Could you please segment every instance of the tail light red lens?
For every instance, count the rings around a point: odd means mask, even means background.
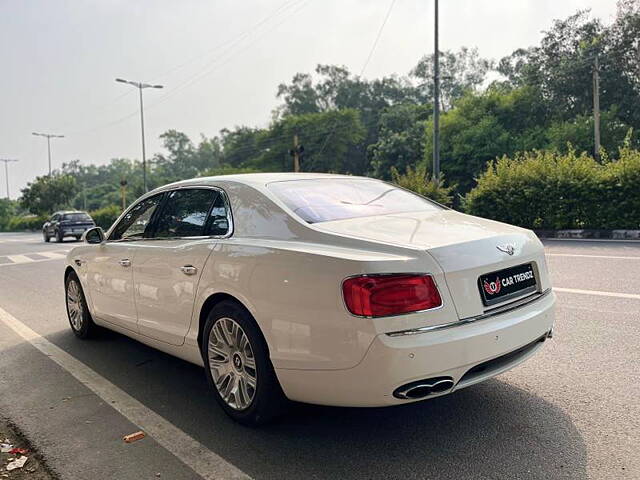
[[[377,317],[394,315],[436,308],[442,305],[442,300],[434,281],[430,275],[415,275],[399,274],[397,275],[381,275],[352,277],[344,280],[342,288],[344,300],[348,310],[354,315],[370,317]]]

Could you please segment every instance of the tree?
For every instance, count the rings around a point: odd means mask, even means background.
[[[515,87],[532,86],[540,90],[546,108],[555,119],[566,120],[579,116],[592,114],[593,98],[592,78],[596,55],[600,66],[600,106],[602,110],[616,111],[618,118],[636,129],[640,127],[640,110],[636,106],[640,98],[640,63],[637,39],[640,35],[640,2],[636,0],[623,0],[618,3],[618,12],[613,25],[605,26],[598,20],[591,18],[588,11],[581,11],[562,20],[555,20],[551,29],[546,31],[539,46],[514,51],[512,55],[501,60],[497,70],[505,76],[508,83]]]
[[[503,87],[495,86],[484,93],[475,95],[470,92],[456,102],[454,108],[441,116],[441,144],[442,170],[450,181],[456,184],[461,192],[468,192],[474,184],[474,178],[484,170],[487,162],[501,155],[544,147],[547,142],[545,127],[548,123],[547,113],[541,100],[539,91],[531,87],[510,90]],[[426,123],[424,156],[426,165],[430,165],[433,150],[432,123],[431,119]]]
[[[203,171],[220,165],[222,154],[218,139],[208,139],[203,136],[197,148],[185,133],[174,130],[169,130],[160,135],[164,147],[169,154],[156,154],[152,162],[153,168],[153,176],[159,184],[196,177]]]
[[[462,47],[458,52],[446,51],[440,52],[440,84],[442,109],[447,110],[452,108],[454,102],[469,91],[477,91],[483,83],[487,74],[493,65],[492,61],[480,57],[477,48]],[[419,81],[423,97],[429,99],[434,98],[434,53],[422,57],[410,74]]]
[[[77,190],[76,180],[72,175],[56,174],[55,175],[38,177],[21,190],[21,204],[30,212],[37,215],[46,215],[63,208],[70,207],[71,201],[75,195]]]
[[[351,109],[344,109],[320,113],[288,116],[272,124],[270,128],[261,133],[258,145],[261,154],[244,166],[272,170],[292,171],[293,167],[293,162],[289,152],[293,145],[293,137],[297,134],[301,144],[304,148],[304,154],[301,167],[303,171],[318,172],[353,173],[354,166],[348,152],[363,139],[365,132],[360,120],[360,115],[358,111]]]
[[[261,153],[258,145],[258,141],[263,132],[259,129],[242,126],[237,127],[233,130],[224,129],[220,132],[221,136],[220,142],[222,149],[221,164],[235,168],[242,168]]]
[[[420,163],[424,155],[424,133],[426,122],[431,114],[431,105],[424,105],[401,104],[390,107],[380,115],[378,137],[376,142],[368,146],[368,151],[374,176],[385,179],[391,179],[393,167],[400,171],[404,171],[410,166]]]
[[[0,200],[0,231],[5,230],[8,224],[10,218],[15,215],[18,208],[16,201],[4,198]]]

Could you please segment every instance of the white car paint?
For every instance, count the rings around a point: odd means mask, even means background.
[[[251,312],[267,342],[272,363],[285,394],[292,400],[331,405],[356,406],[383,406],[413,401],[394,397],[391,392],[408,382],[449,375],[458,389],[497,374],[522,362],[537,350],[552,329],[554,300],[542,245],[531,231],[447,210],[396,214],[308,224],[293,212],[266,187],[275,181],[340,177],[335,175],[282,173],[235,175],[194,179],[167,185],[144,196],[178,188],[215,187],[224,191],[230,203],[233,230],[226,238],[199,237],[168,240],[152,239],[78,246],[68,254],[68,266],[78,273],[94,322],[191,362],[203,365],[198,343],[203,309],[208,299],[221,294],[233,296]],[[389,317],[361,318],[348,313],[342,298],[341,281],[356,274],[410,273],[432,274],[442,299],[442,308]],[[479,275],[532,261],[538,281],[537,291],[527,304],[485,317],[489,309],[482,304],[477,285]],[[531,349],[504,365],[463,380],[464,374],[475,366],[530,344]],[[508,242],[516,248],[513,256],[495,248]],[[186,276],[179,268],[187,264],[196,267],[197,274]],[[130,268],[119,265],[122,258],[131,261]],[[408,331],[408,335],[392,336],[388,334]]]

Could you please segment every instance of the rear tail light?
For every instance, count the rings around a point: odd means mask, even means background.
[[[396,275],[381,275],[352,277],[344,280],[342,287],[344,300],[347,308],[354,315],[369,317],[377,317],[394,315],[436,308],[442,305],[442,300],[431,275],[420,275],[398,274]]]

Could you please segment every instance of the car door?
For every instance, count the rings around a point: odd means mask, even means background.
[[[163,198],[163,193],[142,200],[130,208],[114,229],[106,241],[96,246],[94,254],[87,258],[87,279],[92,306],[92,312],[100,319],[132,331],[137,332],[137,315],[135,306],[133,282],[133,271],[132,267],[137,253],[144,245],[155,214]]]
[[[59,219],[60,215],[56,213],[51,218],[47,224],[46,228],[47,234],[47,235],[52,236],[56,235],[55,234],[55,226],[56,226]]]
[[[181,188],[168,193],[155,224],[151,240],[136,255],[133,270],[139,333],[173,345],[182,345],[191,322],[196,291],[202,271],[216,243],[215,238],[229,235],[230,222],[226,198],[221,190],[210,188]]]

